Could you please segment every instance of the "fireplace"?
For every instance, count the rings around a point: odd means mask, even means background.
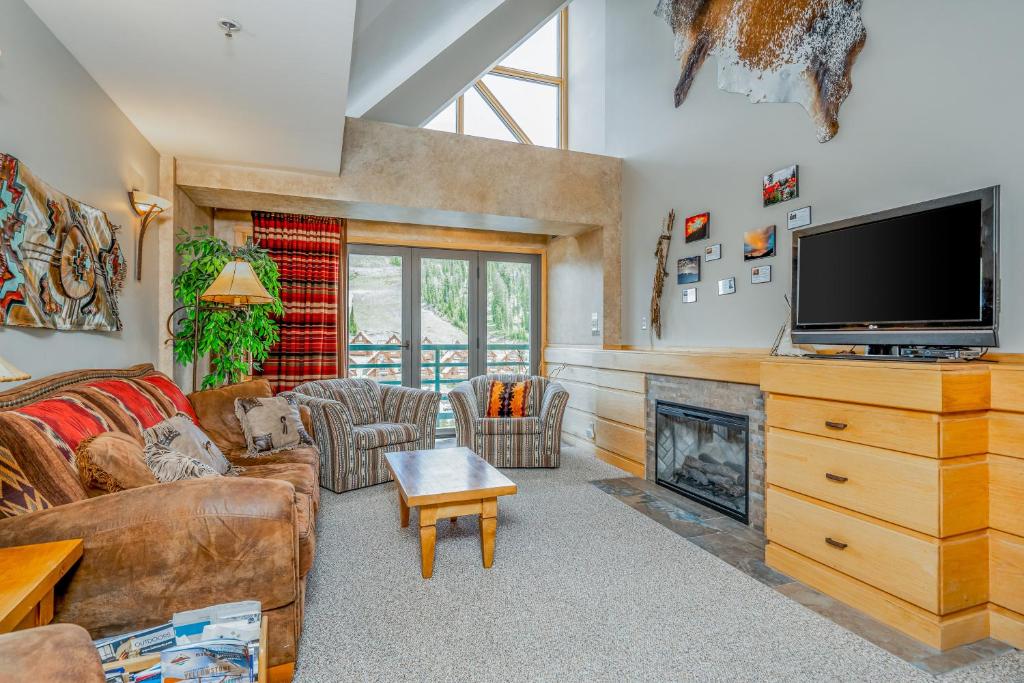
[[[658,400],[656,404],[655,440],[656,482],[664,486],[745,523],[749,522],[749,474],[748,417]]]

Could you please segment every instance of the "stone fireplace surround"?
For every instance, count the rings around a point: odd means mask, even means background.
[[[765,413],[764,396],[759,387],[755,385],[649,374],[646,377],[646,478],[653,483],[656,479],[655,445],[656,401],[664,401],[745,416],[749,419],[748,431],[749,445],[749,497],[748,504],[749,526],[764,533],[765,511]]]

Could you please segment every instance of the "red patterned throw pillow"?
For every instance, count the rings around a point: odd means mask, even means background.
[[[485,418],[516,418],[527,417],[527,405],[531,382],[528,380],[520,382],[504,382],[497,380],[492,380],[489,384],[487,408]]]

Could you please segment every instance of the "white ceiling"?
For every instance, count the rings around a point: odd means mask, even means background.
[[[348,116],[360,117],[500,6],[506,0],[358,0],[348,107]],[[452,91],[438,95],[443,99],[450,98]]]
[[[357,0],[301,0],[295,3],[261,0],[25,0],[143,134],[162,153],[178,156],[334,173],[339,172]],[[236,18],[243,26],[243,32],[228,40],[214,24],[219,17]]]

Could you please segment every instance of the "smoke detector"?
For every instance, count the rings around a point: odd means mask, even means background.
[[[241,23],[236,20],[228,18],[221,18],[217,20],[217,25],[222,32],[224,33],[225,37],[231,38],[234,34],[239,33],[242,29]]]

